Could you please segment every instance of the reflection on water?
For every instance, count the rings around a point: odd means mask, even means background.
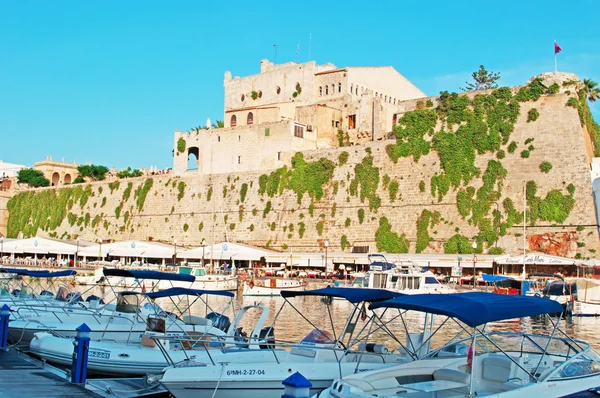
[[[275,326],[275,339],[293,342],[299,341],[315,327],[331,331],[333,323],[337,335],[344,327],[349,313],[354,309],[353,305],[344,300],[335,299],[328,305],[322,302],[319,297],[309,296],[290,299],[288,305],[282,297],[244,297],[240,295],[233,299],[233,308],[235,312],[245,305],[261,305],[267,307],[270,311],[265,327],[271,325],[275,317],[279,313]],[[486,331],[523,332],[537,334],[551,334],[557,318],[535,317],[490,323],[486,326]],[[594,348],[600,351],[600,318],[584,317],[561,320],[560,328],[573,338],[587,341]],[[209,306],[199,300],[191,306],[191,314],[203,316],[210,311],[220,312],[230,304],[230,298],[218,296],[203,296]],[[397,317],[398,311],[390,309],[381,316],[383,320],[390,323],[385,326],[404,344],[406,340],[403,322]],[[451,320],[446,322],[432,340],[431,348],[438,347],[457,335],[462,329]],[[422,331],[426,316],[422,313],[410,312],[403,316],[408,330],[413,333]],[[174,297],[155,300],[164,310],[175,312],[176,303],[180,309],[184,309],[191,303],[191,299]],[[382,330],[374,330],[369,341],[384,344],[391,348],[397,349],[399,345]],[[246,332],[250,332],[260,312],[249,312],[241,324]],[[110,288],[95,287],[84,295],[95,294],[102,297],[114,297]],[[433,323],[433,331],[447,319],[442,316],[436,316]],[[355,331],[361,330],[368,322],[358,319]],[[234,316],[231,305],[226,313],[232,321]],[[79,287],[78,291],[84,291],[83,287]],[[467,337],[464,331],[461,337]],[[378,310],[378,314],[383,314]],[[308,321],[312,322],[313,326]]]

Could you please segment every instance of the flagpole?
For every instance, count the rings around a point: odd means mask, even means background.
[[[556,45],[556,41],[554,41],[555,46],[554,51],[554,60],[555,72],[557,72],[557,58]]]

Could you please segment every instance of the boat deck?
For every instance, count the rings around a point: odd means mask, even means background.
[[[59,397],[70,398],[88,397],[95,398],[107,397],[116,398],[131,398],[138,397],[151,398],[168,397],[166,390],[157,384],[147,388],[145,380],[141,378],[105,379],[88,379],[85,386],[70,383],[65,372],[31,357],[20,351],[13,349],[8,351],[0,350],[0,398],[42,397],[47,398]]]
[[[67,380],[41,367],[37,364],[27,360],[23,354],[10,350],[12,351],[0,351],[0,384],[2,388],[0,391],[0,398],[31,397],[44,397],[48,398],[53,397],[75,398],[82,397],[103,397],[87,390],[82,386],[69,383]]]

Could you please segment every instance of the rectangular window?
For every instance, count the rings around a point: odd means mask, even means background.
[[[241,164],[241,156],[237,156],[237,164]]]
[[[222,141],[219,139],[222,137],[218,136],[217,139],[218,137],[218,142]]]
[[[356,115],[349,115],[348,118],[348,129],[355,129],[356,127]]]
[[[328,95],[329,93],[329,86],[325,86],[325,94]]]
[[[280,161],[281,159],[281,152],[279,152],[281,151],[277,152],[277,160]]]
[[[303,138],[304,136],[304,127],[299,125],[295,125],[294,128],[294,136],[296,137]]]
[[[332,120],[332,127],[335,127],[335,121]]]
[[[335,125],[336,128],[339,127],[339,121],[337,121],[336,120]]]

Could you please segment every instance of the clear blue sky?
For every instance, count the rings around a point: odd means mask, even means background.
[[[240,77],[258,72],[261,58],[274,59],[274,44],[278,45],[277,62],[294,61],[300,43],[299,61],[307,61],[309,37],[312,33],[311,59],[321,63],[331,62],[340,67],[358,65],[391,65],[430,96],[442,90],[456,91],[480,64],[502,73],[502,85],[523,84],[530,76],[553,69],[553,40],[564,48],[558,57],[558,69],[600,82],[600,35],[595,21],[600,13],[600,0],[571,2],[547,1],[460,2],[444,1],[269,1],[247,2],[97,0],[56,1],[0,0],[0,160],[30,165],[46,157],[122,167],[172,167],[173,131],[205,124],[207,118],[223,119],[223,74],[227,70]],[[599,120],[600,104],[594,105],[594,114]]]

